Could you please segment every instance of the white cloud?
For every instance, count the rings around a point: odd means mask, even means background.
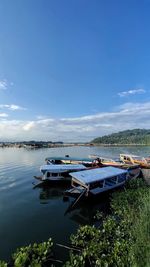
[[[37,118],[38,120],[47,119],[47,117],[42,115],[38,115]]]
[[[19,110],[25,110],[27,109],[20,106],[12,104],[0,104],[0,108],[2,109],[6,109],[14,111]]]
[[[34,120],[23,121],[15,120],[8,120],[3,112],[0,121],[0,138],[13,138],[16,140],[29,140],[33,139],[38,140],[49,140],[80,141],[84,141],[91,140],[92,137],[99,136],[127,129],[141,128],[145,128],[150,129],[150,102],[140,103],[136,103],[128,102],[116,108],[116,110],[112,112],[103,112],[92,115],[69,118],[41,118]]]
[[[8,86],[8,84],[7,80],[3,79],[5,80],[0,80],[0,90],[6,90]]]
[[[0,117],[4,117],[2,118],[8,117],[8,114],[4,113],[0,113]]]
[[[31,121],[27,123],[22,127],[24,129],[22,130],[29,131],[34,128],[35,128],[36,124],[34,121]]]
[[[132,89],[134,90],[122,91],[124,92],[120,92],[117,94],[121,97],[129,96],[130,95],[141,94],[147,92],[143,89]]]

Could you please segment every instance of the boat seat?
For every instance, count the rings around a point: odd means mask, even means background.
[[[91,189],[90,190],[91,193],[95,195],[100,193],[102,189],[103,188],[98,187],[97,188]]]
[[[105,181],[105,186],[108,186],[106,185],[111,186],[112,186],[116,184],[116,182],[111,182]]]

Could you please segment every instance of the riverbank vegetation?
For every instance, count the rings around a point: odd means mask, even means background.
[[[142,129],[136,129],[132,130],[127,130],[116,133],[115,133],[108,135],[96,138],[95,139],[91,141],[91,143],[96,144],[102,144],[119,145],[131,145],[135,144],[140,145],[150,145],[150,130]]]
[[[80,250],[80,254],[76,254],[73,250],[70,254],[70,260],[66,263],[65,267],[74,266],[91,266],[110,267],[108,266],[121,267],[131,266],[138,267],[146,267],[150,266],[149,256],[150,254],[150,208],[150,194],[149,189],[141,179],[136,179],[138,180],[129,182],[124,192],[117,192],[113,194],[111,205],[112,213],[103,220],[99,227],[91,226],[84,226],[79,228],[76,235],[71,236],[72,245]]]
[[[53,245],[51,238],[47,240],[49,241],[39,243],[35,243],[31,245],[31,243],[29,246],[18,248],[14,254],[13,252],[11,259],[9,263],[3,262],[5,261],[0,261],[0,267],[33,267],[50,266],[54,266],[52,265],[51,264],[52,260],[54,260]]]
[[[78,229],[76,234],[71,236],[71,248],[68,261],[64,263],[57,262],[56,264],[60,266],[71,267],[69,266],[78,267],[93,267],[114,267],[150,267],[150,262],[149,258],[150,252],[150,195],[149,188],[142,179],[131,180],[122,191],[119,191],[112,194],[111,207],[111,213],[105,217],[102,213],[97,213],[98,226],[89,226],[91,225],[82,226]],[[24,267],[29,266],[33,267],[50,266],[55,266],[53,247],[53,243],[51,239],[46,242],[39,244],[30,245],[29,247],[18,249],[16,253],[13,254],[11,266],[10,264],[0,262],[0,267],[14,266],[15,267]]]

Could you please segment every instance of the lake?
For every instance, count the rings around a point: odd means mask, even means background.
[[[39,242],[47,240],[51,236],[56,244],[56,242],[64,244],[68,241],[71,233],[75,233],[80,224],[93,223],[93,217],[97,208],[101,211],[106,211],[109,205],[109,197],[102,197],[95,203],[85,203],[75,210],[69,213],[65,214],[70,202],[63,202],[63,192],[65,188],[61,187],[48,187],[34,188],[35,184],[39,183],[32,176],[40,174],[39,170],[40,166],[44,164],[44,159],[49,156],[63,156],[67,154],[74,156],[86,157],[90,154],[98,154],[105,157],[115,158],[118,157],[119,153],[129,153],[147,156],[150,156],[150,147],[68,147],[66,148],[49,148],[34,150],[29,150],[22,148],[0,148],[0,260],[8,260],[12,252],[18,247],[27,245],[31,242]],[[59,253],[63,258],[63,253]]]

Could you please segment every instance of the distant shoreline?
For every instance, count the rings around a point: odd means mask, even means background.
[[[93,146],[103,146],[107,147],[105,146],[112,147],[125,146],[150,146],[150,145],[146,144],[93,144]]]
[[[26,145],[16,142],[18,143],[0,143],[0,148],[10,147],[21,148],[32,149],[47,148],[51,148],[68,147],[82,146],[91,147],[123,147],[139,147],[150,146],[150,145],[146,144],[106,144],[82,143],[73,143],[55,144],[51,144],[43,145],[45,144],[38,146],[33,144],[31,145]]]

